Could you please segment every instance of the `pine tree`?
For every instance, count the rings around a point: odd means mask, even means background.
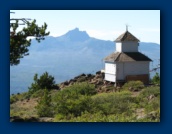
[[[46,32],[47,26],[46,22],[45,24],[40,27],[36,24],[36,20],[33,20],[30,24],[30,22],[23,18],[24,19],[10,19],[10,65],[18,65],[20,63],[20,59],[24,57],[25,56],[29,55],[29,50],[28,48],[31,44],[31,39],[28,40],[27,37],[35,37],[38,42],[41,42],[39,41],[44,40],[44,36],[50,35],[48,34],[51,32]],[[26,26],[20,31],[18,31],[19,25],[19,21],[23,21]],[[16,21],[13,23],[11,23],[11,21]]]
[[[45,89],[46,88],[48,90],[50,90],[54,88],[55,86],[55,84],[54,77],[48,74],[48,72],[43,73],[40,77],[41,78],[38,78],[38,74],[35,74],[33,79],[34,81],[35,82],[31,84],[31,87],[29,87],[29,93],[32,94],[37,91],[41,89]]]
[[[37,107],[36,105],[37,113],[40,117],[52,117],[53,116],[53,112],[51,102],[51,96],[49,95],[49,91],[46,89],[44,89],[44,94],[38,102],[38,103]]]

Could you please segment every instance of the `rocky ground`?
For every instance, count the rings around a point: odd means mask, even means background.
[[[104,92],[119,91],[120,89],[120,87],[116,87],[116,89],[113,82],[109,82],[104,80],[104,73],[101,73],[101,71],[97,71],[95,75],[91,74],[82,74],[78,76],[74,77],[74,78],[68,81],[63,82],[59,84],[58,83],[58,88],[61,89],[62,89],[66,87],[70,86],[78,82],[87,82],[91,84],[94,84],[96,88],[97,92],[102,93],[100,92]]]

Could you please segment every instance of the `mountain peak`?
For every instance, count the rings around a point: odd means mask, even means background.
[[[76,27],[75,29],[69,31],[64,35],[63,36],[69,40],[72,41],[84,41],[90,38],[86,31],[80,31],[79,28]]]
[[[79,31],[79,28],[76,27],[75,29],[71,30],[72,31]]]

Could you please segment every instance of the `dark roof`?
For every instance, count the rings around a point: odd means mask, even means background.
[[[117,53],[113,53],[108,56],[105,58],[104,57],[104,61],[108,61],[113,62],[118,61],[119,62],[134,61],[152,61],[150,58],[139,52],[123,52],[119,53],[121,52],[115,52]]]
[[[116,42],[127,41],[135,41],[140,42],[137,38],[130,33],[130,32],[127,31],[121,35],[115,40]]]

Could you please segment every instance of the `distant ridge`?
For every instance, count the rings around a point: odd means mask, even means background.
[[[29,55],[23,58],[18,66],[14,66],[10,67],[10,94],[14,93],[27,91],[28,88],[32,82],[34,74],[37,73],[40,75],[46,71],[50,74],[54,76],[56,83],[60,83],[70,79],[82,73],[89,74],[89,73],[94,74],[98,71],[104,68],[103,59],[110,54],[115,51],[115,43],[112,41],[107,41],[94,38],[89,36],[86,31],[80,31],[78,27],[74,29],[69,31],[65,34],[61,36],[57,37],[48,36],[41,43],[37,43],[33,38],[31,45],[29,49]],[[150,67],[151,68],[155,66],[159,63],[160,55],[160,45],[153,43],[140,42],[139,47],[139,51],[149,57],[153,60]]]
[[[72,41],[76,42],[80,42],[88,40],[90,38],[86,31],[80,31],[79,28],[75,28],[75,29],[69,31],[65,34],[59,37],[62,38],[64,40]]]

